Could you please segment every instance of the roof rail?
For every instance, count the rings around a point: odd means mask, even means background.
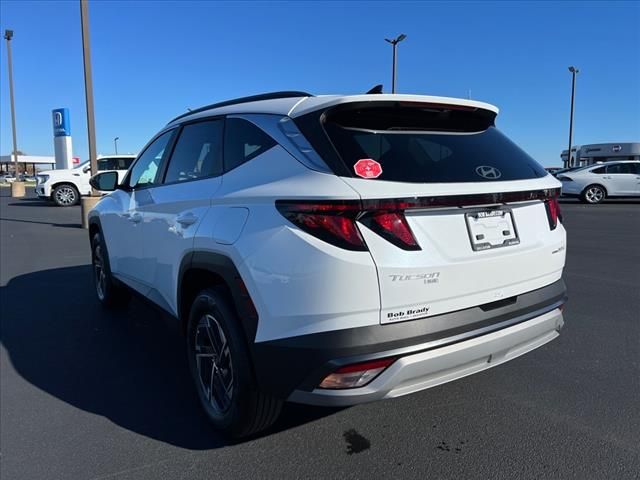
[[[306,92],[296,91],[277,91],[279,92],[274,92],[242,97],[213,104],[191,110],[172,119],[169,124],[181,118],[204,111],[216,108],[238,104],[247,103],[251,102],[284,98],[303,97],[310,97],[314,95]]]

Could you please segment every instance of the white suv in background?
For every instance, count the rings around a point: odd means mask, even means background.
[[[91,176],[89,160],[79,166],[72,169],[62,169],[39,172],[36,177],[36,193],[38,197],[53,201],[59,206],[72,206],[78,203],[81,195],[89,195],[91,191],[89,183]],[[98,171],[116,171],[121,181],[134,159],[135,155],[98,156]]]
[[[277,418],[283,400],[316,405],[343,406],[411,394],[509,361],[556,338],[563,324],[562,308],[566,297],[562,274],[567,243],[557,201],[560,183],[495,127],[497,107],[469,100],[409,95],[314,96],[300,92],[280,92],[235,100],[202,108],[172,120],[143,150],[119,186],[114,172],[93,176],[93,187],[114,192],[102,198],[88,217],[96,295],[105,306],[123,305],[133,290],[177,318],[186,336],[189,366],[203,408],[214,426],[234,436],[248,435],[268,427]]]
[[[562,173],[556,177],[562,182],[562,195],[579,197],[584,202],[594,204],[602,202],[605,198],[620,197],[640,197],[640,161],[612,161],[601,163]]]

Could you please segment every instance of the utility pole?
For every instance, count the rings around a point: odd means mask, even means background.
[[[576,79],[576,75],[579,73],[579,69],[573,66],[567,67],[572,74],[572,89],[571,96],[570,117],[569,140],[567,160],[565,167],[566,168],[570,167],[575,165],[571,165],[571,154],[573,135],[574,104],[575,94]]]
[[[97,157],[96,150],[95,121],[93,95],[92,70],[91,65],[90,40],[89,23],[88,0],[80,0],[82,37],[85,86],[85,91],[87,118],[89,152],[91,172],[93,175],[97,173]],[[92,196],[97,194],[92,188]]]
[[[406,39],[406,34],[401,34],[394,39],[385,39],[385,41],[391,44],[393,48],[392,72],[392,92],[390,93],[395,93],[396,87],[397,63],[397,44]]]
[[[82,34],[83,56],[87,120],[89,152],[91,174],[94,175],[98,173],[97,166],[94,107],[93,98],[92,70],[91,65],[90,42],[88,0],[80,0],[81,26]],[[97,191],[92,188],[90,197],[81,197],[82,226],[88,229],[88,213],[92,209],[100,198]]]
[[[7,47],[9,84],[10,90],[10,104],[12,128],[12,134],[15,181],[12,184],[12,197],[25,197],[25,187],[24,182],[20,181],[19,178],[20,170],[18,160],[17,140],[15,116],[14,91],[13,80],[12,58],[11,41],[13,37],[13,30],[5,30],[4,38],[6,39]]]

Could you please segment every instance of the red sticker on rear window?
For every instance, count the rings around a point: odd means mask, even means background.
[[[376,161],[372,159],[359,159],[354,165],[354,170],[357,175],[363,178],[370,179],[374,178],[378,178],[382,173],[382,168],[380,164]]]

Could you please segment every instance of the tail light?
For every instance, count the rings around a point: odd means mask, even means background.
[[[407,251],[421,250],[405,216],[405,210],[450,207],[467,207],[477,205],[499,204],[537,200],[544,201],[551,230],[557,227],[558,220],[562,220],[558,200],[559,189],[546,189],[541,190],[427,197],[414,197],[398,199],[318,201],[276,200],[276,207],[280,213],[292,223],[304,231],[322,240],[342,248],[355,251],[367,251],[367,246],[356,222],[359,222],[397,247]]]
[[[550,229],[553,230],[557,227],[559,220],[562,221],[562,215],[560,209],[559,201],[557,196],[552,196],[545,201],[545,206],[549,223]]]
[[[370,229],[384,238],[391,243],[405,250],[421,250],[407,222],[404,211],[400,210],[398,211],[386,211],[366,213],[360,221]]]
[[[366,251],[367,247],[355,223],[356,218],[360,215],[360,201],[349,201],[297,202],[290,202],[277,200],[276,206],[280,213],[291,222],[306,232],[318,238],[341,248],[358,251]]]
[[[367,247],[355,221],[360,221],[369,228],[393,244],[405,250],[416,250],[420,249],[401,209],[401,205],[390,202],[380,205],[370,203],[364,210],[361,201],[335,201],[291,202],[278,200],[276,206],[280,213],[291,222],[306,232],[336,246],[350,250],[359,251],[366,251]]]
[[[324,378],[319,387],[325,389],[341,389],[362,387],[368,384],[393,363],[396,359],[395,357],[354,364],[339,368]]]

